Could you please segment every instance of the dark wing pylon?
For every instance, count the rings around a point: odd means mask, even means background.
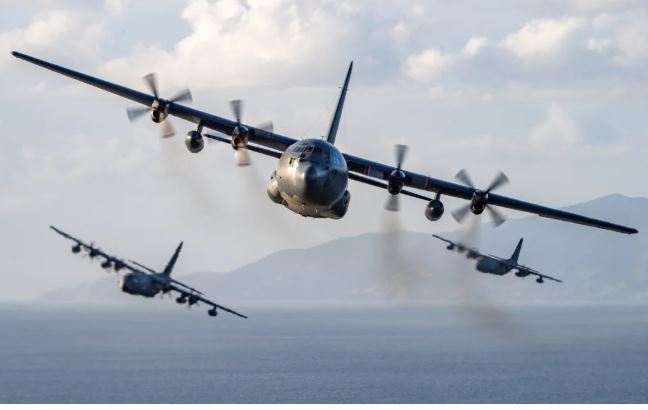
[[[167,113],[198,125],[231,136],[237,126],[244,125],[249,131],[248,150],[275,157],[277,156],[298,140],[277,134],[272,131],[258,128],[194,109],[169,100],[164,102]],[[568,212],[539,205],[500,195],[489,193],[486,204],[534,214],[544,217],[628,234],[638,233],[636,229]],[[151,106],[155,101],[155,96],[106,81],[15,51],[11,54],[18,58],[133,101],[146,106]],[[454,183],[404,170],[404,187],[416,189],[437,194],[460,198],[466,200],[472,200],[477,192],[475,188]],[[395,167],[344,153],[349,169],[350,179],[381,188],[386,188],[385,182],[389,180],[389,176]],[[426,200],[431,198],[409,191],[403,191],[407,195]],[[230,143],[230,139],[207,134],[208,138]]]

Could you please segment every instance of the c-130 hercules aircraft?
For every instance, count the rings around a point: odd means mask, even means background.
[[[547,275],[545,275],[529,267],[518,264],[518,259],[522,248],[523,238],[520,239],[511,257],[506,259],[493,255],[486,255],[482,254],[477,250],[459,242],[455,242],[437,235],[432,236],[448,244],[445,248],[451,251],[456,249],[459,253],[465,253],[466,258],[471,259],[475,259],[477,262],[475,267],[477,271],[501,276],[506,274],[513,270],[516,270],[515,275],[518,277],[523,278],[531,275],[536,277],[536,282],[541,285],[545,279],[561,283],[563,281]]]
[[[217,316],[219,309],[243,318],[247,318],[247,316],[207,299],[203,293],[177,280],[171,278],[171,274],[183,245],[181,242],[163,271],[158,272],[132,260],[126,261],[106,253],[92,244],[88,244],[77,238],[62,231],[54,226],[49,227],[60,235],[73,241],[72,253],[78,254],[85,251],[90,259],[98,258],[103,259],[101,267],[107,270],[111,269],[118,273],[123,270],[129,271],[120,276],[119,286],[122,291],[129,294],[142,296],[150,298],[160,294],[165,294],[174,291],[180,294],[176,299],[177,303],[191,306],[200,302],[210,306],[208,313],[211,317]]]
[[[628,234],[638,233],[636,229],[495,194],[491,192],[509,181],[501,172],[487,189],[476,189],[464,170],[456,175],[465,186],[408,171],[402,168],[406,147],[401,145],[396,147],[396,166],[383,164],[341,152],[335,145],[336,137],[352,71],[353,62],[349,67],[326,138],[294,139],[274,133],[271,128],[255,127],[242,123],[242,104],[240,100],[231,101],[235,121],[184,106],[178,102],[191,100],[191,94],[187,89],[170,99],[160,98],[155,75],[151,74],[144,77],[152,94],[144,93],[94,77],[14,51],[13,56],[144,105],[127,111],[131,120],[149,112],[153,122],[160,124],[163,138],[174,134],[167,117],[175,116],[198,125],[197,129],[187,132],[185,139],[186,148],[194,154],[203,150],[205,138],[230,144],[236,152],[240,166],[248,163],[247,150],[278,158],[278,164],[270,180],[267,190],[270,199],[294,212],[307,217],[340,219],[347,213],[351,197],[348,187],[348,180],[354,180],[387,190],[390,196],[387,205],[388,210],[398,210],[398,196],[402,194],[427,201],[425,216],[432,221],[440,220],[445,211],[440,198],[444,195],[469,200],[468,204],[452,214],[460,222],[469,212],[478,215],[488,210],[497,226],[506,219],[494,206],[532,213],[540,216]],[[404,188],[409,188],[434,193],[433,198]],[[224,135],[203,134],[205,127]]]

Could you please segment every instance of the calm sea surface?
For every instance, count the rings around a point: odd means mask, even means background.
[[[0,402],[125,403],[152,402],[224,403],[321,402],[413,402],[648,402],[648,308],[608,307],[461,309],[452,307],[299,309],[242,309],[252,317],[248,321],[223,315],[213,321],[202,311],[174,307],[160,311],[145,309],[102,310],[29,308],[4,306],[0,308]]]

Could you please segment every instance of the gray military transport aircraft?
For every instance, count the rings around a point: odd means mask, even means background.
[[[245,315],[213,302],[205,297],[203,293],[172,278],[171,274],[182,247],[182,241],[179,245],[163,271],[158,272],[133,260],[125,261],[121,259],[107,254],[92,244],[87,244],[53,226],[49,227],[62,236],[75,242],[71,249],[73,253],[78,254],[85,251],[90,259],[99,258],[103,259],[101,267],[107,270],[111,269],[118,273],[123,270],[129,271],[120,276],[119,286],[123,292],[133,295],[138,295],[151,298],[159,294],[166,294],[172,291],[178,292],[177,303],[191,306],[201,302],[209,306],[208,314],[212,317],[217,316],[219,309],[243,318],[248,318]]]
[[[558,282],[562,282],[562,280],[557,279],[539,272],[523,265],[518,264],[518,260],[523,242],[523,238],[520,239],[511,257],[507,259],[505,259],[492,255],[486,255],[482,254],[477,250],[458,242],[454,242],[450,240],[437,235],[432,236],[447,243],[446,249],[451,250],[456,250],[460,253],[464,253],[468,259],[477,259],[476,268],[479,272],[497,275],[504,275],[508,273],[512,270],[516,270],[515,275],[522,278],[532,275],[537,277],[535,282],[542,284],[546,279]]]
[[[197,128],[186,133],[185,144],[190,153],[203,151],[205,139],[220,141],[231,145],[240,165],[248,164],[247,150],[278,158],[278,164],[269,181],[267,192],[271,200],[286,207],[294,212],[307,217],[340,219],[347,213],[351,197],[347,181],[354,180],[387,190],[390,195],[386,207],[390,210],[398,210],[398,196],[402,194],[427,201],[425,216],[432,221],[439,220],[444,213],[444,204],[440,201],[443,195],[469,200],[468,204],[454,212],[453,216],[460,222],[471,212],[478,215],[488,210],[497,226],[506,219],[494,206],[536,214],[540,216],[630,234],[638,233],[636,229],[491,193],[509,180],[501,172],[486,189],[477,189],[463,170],[456,176],[464,185],[449,182],[402,169],[407,148],[402,145],[396,146],[396,165],[386,165],[341,152],[335,145],[337,133],[352,71],[353,63],[349,66],[327,136],[320,138],[296,139],[274,133],[271,127],[253,127],[242,122],[242,104],[240,100],[231,101],[235,121],[184,106],[178,102],[191,100],[191,93],[186,90],[169,99],[162,98],[159,94],[155,75],[151,74],[144,77],[151,95],[97,78],[21,53],[13,51],[13,56],[133,101],[144,106],[127,110],[129,118],[133,120],[149,112],[153,122],[160,124],[163,138],[174,134],[167,117],[174,116],[196,124]],[[434,193],[433,198],[404,188],[408,188]],[[216,131],[222,135],[202,133],[205,128]]]

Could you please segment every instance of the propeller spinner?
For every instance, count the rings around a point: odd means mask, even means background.
[[[452,212],[453,216],[457,222],[462,222],[470,212],[476,215],[481,214],[484,210],[488,210],[496,227],[502,224],[506,221],[506,217],[488,204],[489,193],[498,188],[509,183],[509,179],[504,173],[500,171],[493,180],[486,190],[477,189],[473,183],[466,170],[463,169],[454,177],[466,185],[473,189],[473,195],[470,203]]]
[[[242,119],[243,101],[239,99],[230,101],[230,105],[236,121],[236,125],[232,132],[231,139],[231,144],[235,151],[235,163],[239,166],[247,166],[251,164],[251,160],[247,148],[250,132],[250,130],[244,125],[242,125]],[[273,126],[272,122],[268,122],[255,127],[269,133],[273,133]]]
[[[395,146],[396,168],[390,174],[387,181],[388,183],[388,191],[390,195],[384,209],[394,212],[399,211],[400,207],[399,197],[398,195],[402,190],[405,180],[405,174],[401,169],[405,157],[408,150],[408,146],[400,144]]]
[[[151,107],[133,107],[127,109],[128,119],[132,122],[149,112],[151,116],[152,121],[159,124],[162,138],[167,138],[173,136],[175,132],[168,118],[168,112],[169,104],[186,101],[191,103],[192,99],[191,93],[187,88],[181,91],[168,100],[159,97],[159,91],[157,77],[156,73],[150,73],[143,78],[149,89],[154,96],[154,99]]]

